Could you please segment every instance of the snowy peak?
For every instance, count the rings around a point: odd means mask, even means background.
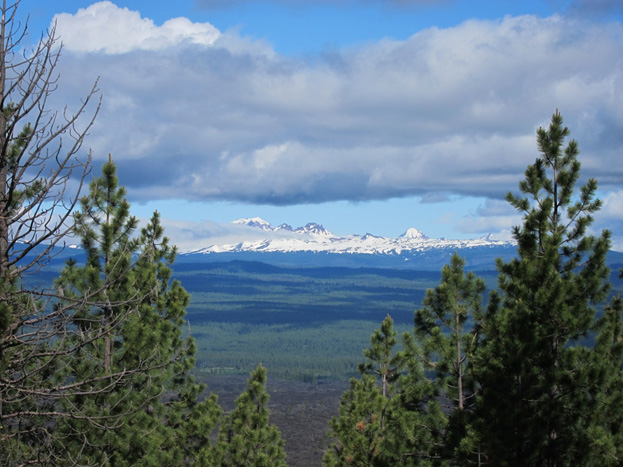
[[[275,228],[268,222],[258,217],[252,218],[244,218],[238,219],[232,222],[233,224],[242,225],[262,230],[268,232],[284,231],[299,234],[308,234],[330,238],[335,237],[332,233],[319,224],[313,222],[309,223],[304,226],[294,229],[289,225],[284,223]]]
[[[273,231],[274,229],[270,223],[258,217],[252,218],[245,218],[237,219],[231,223],[241,225],[246,225],[250,227],[258,228],[265,231]]]
[[[335,236],[321,225],[313,222],[307,224],[303,227],[297,228],[294,232],[305,234],[310,234],[327,237],[333,237]]]
[[[295,230],[289,224],[283,223],[276,228],[275,227],[276,232],[278,230],[284,230],[289,232],[293,232]]]
[[[422,232],[415,228],[410,228],[400,237],[405,239],[414,240],[427,240],[430,238],[429,237],[422,233]]]

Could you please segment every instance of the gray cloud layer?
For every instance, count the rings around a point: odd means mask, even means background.
[[[469,21],[450,29],[427,28],[404,41],[385,40],[357,48],[336,51],[308,60],[280,57],[265,44],[215,30],[211,25],[178,20],[160,28],[128,11],[102,1],[97,14],[59,17],[58,31],[65,44],[62,73],[65,84],[57,98],[66,99],[65,92],[74,96],[99,74],[105,103],[89,140],[97,159],[112,152],[132,197],[138,199],[232,200],[257,203],[288,204],[337,200],[362,200],[445,193],[498,197],[515,188],[525,168],[536,156],[535,131],[559,107],[580,146],[585,176],[597,176],[603,189],[617,191],[623,184],[621,157],[623,150],[623,27],[620,23],[600,24],[563,17],[508,17],[498,21]],[[112,17],[117,25],[113,35],[109,30]]]
[[[623,15],[623,3],[619,0],[575,0],[570,3],[569,10],[571,14],[585,15],[589,15],[594,17],[598,17],[608,15]]]

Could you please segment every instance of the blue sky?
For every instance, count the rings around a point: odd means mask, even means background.
[[[502,199],[507,191],[515,191],[526,166],[536,158],[535,132],[559,108],[580,148],[584,176],[597,177],[605,206],[594,227],[612,229],[616,249],[623,250],[623,58],[623,4],[618,0],[485,1],[437,0],[293,0],[255,1],[235,0],[119,1],[113,2],[21,0],[21,14],[29,13],[32,37],[55,21],[65,48],[59,66],[62,82],[51,104],[73,106],[98,77],[104,104],[85,144],[93,150],[95,173],[111,151],[136,215],[147,217],[156,208],[163,215],[169,236],[184,249],[209,244],[209,237],[235,218],[259,216],[276,225],[285,222],[296,227],[315,220],[337,234],[370,233],[394,237],[414,226],[431,237],[470,238],[492,233],[502,239],[519,220]]]

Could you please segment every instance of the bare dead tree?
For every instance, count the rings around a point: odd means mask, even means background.
[[[41,262],[65,236],[71,226],[68,221],[80,193],[66,193],[70,178],[77,180],[79,190],[89,169],[90,155],[82,161],[77,157],[85,138],[97,115],[101,99],[98,95],[97,81],[75,112],[48,109],[48,99],[57,88],[59,80],[57,66],[62,48],[56,36],[55,26],[51,28],[31,51],[25,48],[27,24],[21,25],[15,17],[20,0],[8,5],[6,0],[2,0],[0,31],[0,226],[0,278],[17,276]],[[89,117],[86,113],[92,106],[96,106]]]
[[[53,26],[30,50],[26,43],[28,24],[18,22],[17,13],[20,1],[9,2],[2,0],[0,26],[0,436],[3,445],[2,460],[5,465],[26,460],[43,460],[40,454],[25,454],[28,439],[46,432],[45,413],[55,409],[53,376],[61,356],[75,350],[75,346],[60,345],[68,337],[70,317],[62,308],[50,310],[51,302],[43,296],[45,292],[24,291],[20,280],[25,272],[38,268],[63,240],[71,226],[71,216],[79,196],[79,191],[89,170],[90,154],[81,161],[78,157],[86,135],[93,124],[101,104],[96,81],[75,112],[52,110],[47,102],[59,83],[57,66],[61,50]],[[77,181],[78,190],[74,193],[67,193],[71,178]],[[35,430],[32,422],[36,417],[42,430]]]

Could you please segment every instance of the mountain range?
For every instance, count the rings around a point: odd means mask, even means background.
[[[410,228],[396,238],[385,237],[371,234],[339,236],[334,234],[322,225],[312,222],[297,228],[284,224],[275,227],[261,218],[256,217],[235,220],[231,224],[236,231],[236,237],[217,237],[213,243],[198,248],[182,250],[177,262],[192,263],[241,261],[258,262],[277,266],[300,267],[316,267],[381,268],[438,271],[448,262],[453,253],[457,252],[466,259],[467,267],[473,270],[494,270],[496,257],[508,260],[516,255],[516,246],[513,242],[494,240],[488,236],[467,240],[455,240],[443,238],[430,238],[416,228]]]
[[[456,251],[466,260],[466,269],[477,271],[494,271],[496,258],[508,261],[517,255],[516,246],[513,242],[495,240],[488,236],[467,240],[453,240],[442,238],[430,238],[415,228],[408,228],[400,237],[392,238],[370,234],[341,236],[335,235],[323,226],[312,222],[297,228],[284,224],[274,227],[263,219],[255,217],[231,222],[236,235],[216,237],[214,244],[194,249],[181,249],[175,265],[194,264],[198,267],[202,263],[247,262],[262,263],[266,265],[294,267],[328,267],[405,269],[425,271],[440,271]],[[51,262],[59,269],[69,257],[82,261],[84,253],[77,245],[54,249]],[[606,261],[615,277],[623,266],[623,253],[610,251]]]
[[[205,247],[183,252],[187,254],[205,254],[247,252],[269,252],[273,253],[314,252],[341,254],[397,255],[443,249],[462,250],[472,248],[513,246],[511,242],[494,240],[487,236],[475,239],[465,240],[436,239],[430,238],[416,228],[408,228],[404,234],[396,238],[377,236],[369,233],[361,235],[336,236],[320,224],[312,222],[296,229],[284,223],[274,228],[269,222],[258,217],[234,220],[233,224],[249,227],[249,239],[232,243],[216,243]]]

